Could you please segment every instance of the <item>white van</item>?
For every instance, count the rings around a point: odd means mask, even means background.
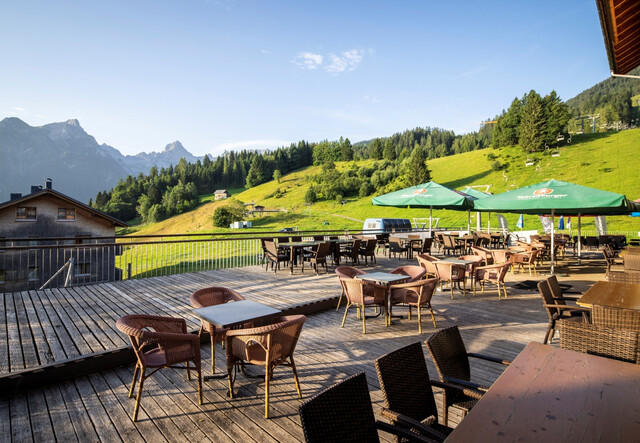
[[[395,231],[397,232],[408,231],[412,229],[411,223],[409,219],[389,218],[367,218],[363,225],[363,234],[369,234],[382,233],[386,232],[390,233]]]

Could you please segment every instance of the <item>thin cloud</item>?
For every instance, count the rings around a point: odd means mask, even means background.
[[[344,51],[339,57],[333,54],[330,54],[331,63],[324,68],[327,72],[336,73],[340,73],[346,71],[352,71],[356,69],[363,59],[363,51],[353,49],[353,50]]]
[[[292,62],[299,67],[303,69],[310,70],[314,70],[318,68],[323,62],[323,55],[317,54],[310,52],[302,52],[296,56],[296,57]]]
[[[10,115],[16,116],[19,115],[23,115],[27,113],[27,109],[20,107],[13,107],[10,112]]]
[[[489,65],[482,65],[474,68],[468,71],[462,73],[457,76],[459,77],[470,77],[487,71],[492,67]]]

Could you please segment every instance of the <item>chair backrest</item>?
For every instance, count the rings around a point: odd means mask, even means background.
[[[436,268],[438,277],[445,281],[460,281],[464,280],[466,273],[466,267],[463,265],[439,261],[434,263]]]
[[[351,256],[354,261],[354,262],[358,259],[360,246],[362,241],[362,240],[357,238],[353,240],[353,242],[351,250]]]
[[[497,264],[500,263],[506,263],[510,262],[511,258],[513,255],[510,251],[504,250],[494,250],[490,252],[490,253],[493,259],[492,261]]]
[[[418,254],[416,257],[419,264],[421,266],[425,269],[427,273],[437,275],[437,271],[434,263],[440,260],[439,259],[430,255],[426,254]]]
[[[292,315],[281,317],[275,320],[273,324],[253,329],[256,331],[265,330],[265,333],[270,335],[268,342],[270,350],[268,353],[270,361],[276,361],[287,357],[293,354],[302,330],[304,324],[306,320],[306,316],[302,315]]]
[[[401,246],[401,241],[399,238],[395,237],[390,237],[389,240],[389,248],[390,252],[402,252],[406,249]]]
[[[456,325],[450,327],[439,330],[432,334],[425,343],[430,353],[441,381],[445,381],[445,376],[467,381],[471,381],[470,366],[466,348]]]
[[[610,271],[607,277],[608,281],[613,282],[640,284],[640,271]]]
[[[379,441],[379,437],[365,373],[361,372],[346,379],[324,390],[299,406],[300,418],[306,442],[312,443],[319,442],[339,442],[364,441],[368,442]]]
[[[433,238],[424,238],[423,242],[421,246],[420,253],[427,254],[429,254],[431,250],[431,247],[433,243]]]
[[[423,350],[420,342],[416,342],[379,357],[374,362],[384,400],[385,407],[419,421],[433,415],[437,424],[438,418],[438,413],[427,367]]]
[[[562,290],[555,274],[547,278],[546,280],[550,290],[551,294],[554,299],[555,303],[561,305],[566,305],[565,301],[560,299],[564,297]]]
[[[292,236],[291,238],[290,236],[290,241],[293,242],[300,242],[302,241],[302,237],[300,236]]]
[[[272,241],[265,241],[265,243],[264,243],[267,256],[276,259],[278,255],[277,249],[275,243]]]
[[[599,305],[594,304],[592,308],[592,323],[596,325],[612,328],[625,330],[629,331],[640,332],[640,310],[628,309]]]
[[[358,304],[364,304],[364,289],[365,281],[357,279],[349,278],[342,278],[341,276],[340,280],[345,292],[346,297],[350,302]]]
[[[396,274],[405,275],[410,277],[406,282],[413,282],[421,279],[426,275],[426,270],[422,266],[410,265],[404,265],[406,266],[401,266],[394,269],[389,273]]]
[[[538,283],[537,286],[538,289],[542,298],[543,304],[548,305],[553,305],[558,303],[553,296],[549,285],[548,280],[543,280]],[[561,310],[557,309],[550,306],[545,306],[550,320],[557,316],[561,315]]]
[[[450,235],[444,235],[443,237],[443,241],[445,248],[450,249],[455,249],[456,245],[454,236]]]
[[[429,304],[432,298],[440,279],[436,277],[437,278],[424,279],[398,285],[391,285],[390,290],[392,295],[396,293],[399,290],[404,292],[405,296],[409,295],[413,295],[417,297],[417,299],[414,303],[423,306]]]
[[[560,334],[560,347],[576,351],[629,362],[632,363],[640,363],[640,355],[638,352],[638,332],[610,328],[593,324],[569,321],[561,318],[557,323]]]
[[[375,249],[377,246],[377,239],[368,239],[366,243],[365,249],[364,252],[365,255],[372,255],[375,253]]]
[[[357,268],[350,266],[340,266],[335,268],[335,272],[339,277],[344,278],[353,278],[357,275],[367,274],[366,273],[366,272]]]
[[[316,260],[323,259],[328,255],[329,255],[331,247],[331,243],[329,242],[323,242],[318,244],[317,250],[315,252],[315,258]]]
[[[191,304],[196,308],[200,308],[215,305],[222,304],[233,301],[244,300],[244,297],[237,292],[229,288],[223,287],[208,287],[206,288],[200,289],[191,294],[190,299]]]

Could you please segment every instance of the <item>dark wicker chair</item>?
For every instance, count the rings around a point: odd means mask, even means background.
[[[389,237],[389,258],[393,252],[394,259],[399,253],[401,259],[403,255],[408,259],[408,247],[402,245],[402,240],[397,237]]]
[[[599,305],[593,305],[592,312],[592,323],[601,326],[637,332],[640,333],[640,311],[635,309],[629,309]]]
[[[419,254],[430,254],[433,241],[433,239],[431,238],[424,238],[421,244],[422,245],[416,246],[412,245],[412,249],[414,253]]]
[[[365,307],[372,306],[380,310],[384,313],[385,324],[389,325],[387,314],[387,288],[384,286],[380,286],[368,281],[341,277],[340,279],[346,295],[347,301],[341,327],[344,327],[349,308],[355,306],[359,315],[362,320],[363,333],[366,333],[366,318]]]
[[[394,425],[406,427],[422,433],[426,431],[431,433],[433,437],[443,440],[451,433],[452,429],[438,421],[438,413],[432,386],[443,388],[448,387],[448,384],[430,380],[423,350],[420,342],[416,342],[379,357],[374,362],[384,400],[385,407],[381,409],[381,415],[390,420]]]
[[[611,282],[628,283],[636,284],[640,284],[640,272],[636,271],[610,271],[606,279]]]
[[[436,367],[441,382],[446,382],[467,388],[462,392],[458,389],[445,388],[443,392],[443,422],[447,424],[448,408],[454,406],[462,410],[463,416],[474,406],[488,388],[471,381],[471,375],[469,357],[476,358],[505,365],[509,365],[511,361],[482,354],[467,352],[458,327],[455,325],[435,332],[425,343]]]
[[[293,315],[279,318],[272,324],[266,326],[233,330],[228,331],[225,338],[226,345],[227,367],[230,397],[234,398],[234,385],[235,377],[233,373],[233,368],[247,363],[264,367],[265,371],[265,418],[269,418],[269,381],[273,376],[273,371],[276,366],[287,366],[292,368],[295,383],[299,399],[302,397],[295,364],[293,354],[306,318],[304,315]]]
[[[633,363],[640,364],[640,354],[638,351],[638,332],[611,328],[588,323],[580,323],[568,321],[565,319],[558,320],[558,327],[560,334],[560,347],[576,351],[599,356]]]
[[[577,322],[588,321],[590,312],[590,309],[583,307],[566,305],[565,301],[572,301],[572,298],[554,298],[548,280],[543,280],[537,284],[538,289],[542,297],[543,303],[548,315],[549,321],[543,344],[547,344],[548,341],[553,339],[556,327],[556,321],[560,319],[565,319]]]
[[[289,255],[279,253],[274,242],[270,241],[265,241],[264,244],[266,252],[266,257],[267,261],[265,270],[266,268],[267,271],[270,264],[275,273],[280,267],[280,262],[288,262],[290,257]]]
[[[377,263],[376,261],[375,252],[377,245],[377,239],[368,239],[364,248],[361,247],[359,251],[359,256],[364,257],[366,266],[368,263],[368,258],[370,257],[373,263]]]
[[[190,297],[190,301],[193,307],[200,308],[241,300],[245,300],[243,296],[231,289],[223,287],[209,287],[195,291]],[[215,328],[212,324],[201,320],[201,327],[199,332],[199,336],[204,332],[210,333],[211,349],[211,372],[215,373],[215,342],[222,342],[228,329]]]
[[[431,314],[434,328],[437,327],[433,310],[431,304],[431,300],[439,280],[438,278],[424,279],[402,284],[395,284],[390,286],[389,302],[390,308],[389,313],[389,317],[391,317],[393,305],[409,306],[409,319],[411,319],[412,313],[412,308],[416,308],[418,317],[419,334],[422,334],[421,318],[422,308],[428,308]]]
[[[309,443],[342,442],[374,442],[379,441],[378,429],[393,434],[403,441],[425,441],[430,442],[437,441],[375,419],[365,373],[361,372],[346,379],[320,392],[299,407],[301,423],[304,433],[305,441]]]
[[[322,264],[325,268],[325,271],[328,272],[327,263],[327,258],[331,251],[331,243],[327,242],[323,242],[318,245],[316,250],[304,255],[303,262],[308,261],[313,267],[317,276],[318,272],[318,265]],[[301,270],[304,272],[304,262]]]
[[[128,335],[131,341],[137,360],[129,392],[129,398],[132,397],[135,387],[137,375],[141,373],[132,420],[136,422],[138,413],[144,381],[159,369],[164,368],[186,369],[188,379],[190,379],[191,371],[196,371],[198,384],[198,402],[202,405],[201,361],[199,336],[187,333],[186,320],[178,318],[144,315],[126,315],[116,320],[116,325],[119,330]],[[185,362],[185,367],[177,365]],[[193,366],[189,365],[193,361]]]
[[[359,263],[359,254],[361,242],[361,239],[354,239],[352,245],[348,246],[344,250],[340,251],[340,256],[345,257],[351,260],[352,265],[355,265]]]

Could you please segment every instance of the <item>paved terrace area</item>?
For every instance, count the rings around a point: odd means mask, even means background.
[[[341,287],[330,266],[329,273],[317,276],[311,271],[290,275],[287,268],[274,274],[256,266],[67,288],[4,294],[0,333],[0,376],[5,387],[0,402],[0,435],[3,441],[276,441],[283,442],[304,440],[297,412],[299,403],[289,368],[276,368],[271,397],[271,419],[264,419],[264,381],[237,376],[235,399],[226,398],[226,379],[203,382],[203,405],[198,405],[195,381],[186,381],[185,371],[161,370],[145,382],[138,422],[130,421],[135,400],[127,397],[134,366],[127,351],[129,340],[114,327],[117,317],[134,312],[185,317],[191,330],[199,329],[199,320],[192,315],[188,296],[199,288],[218,285],[232,287],[247,298],[291,312],[304,312],[309,315],[295,353],[304,400],[348,376],[365,370],[375,408],[383,403],[372,361],[383,354],[415,341],[424,342],[434,330],[428,314],[423,319],[423,334],[418,334],[416,317],[396,319],[386,328],[381,317],[367,320],[367,335],[362,334],[360,322],[352,309],[344,328],[340,328],[343,310],[334,310]],[[549,264],[540,266],[538,276],[529,276],[528,272],[507,275],[509,298],[498,300],[495,288],[464,296],[456,290],[452,301],[448,289],[435,294],[432,301],[438,328],[458,324],[468,350],[514,359],[529,341],[542,341],[548,320],[534,285],[521,283],[542,280]],[[582,292],[604,276],[605,264],[598,253],[585,253],[588,257],[579,267],[574,257],[567,256],[556,269],[560,282],[572,285],[571,291]],[[503,370],[498,364],[471,361],[474,381],[491,385]],[[361,267],[369,272],[390,270],[397,266],[416,262],[378,257],[378,264]],[[209,375],[210,350],[207,339],[202,345],[203,375]],[[216,351],[216,368],[225,368],[224,352]],[[449,426],[460,420],[451,409]],[[427,356],[429,371],[436,378],[435,367]],[[84,372],[60,382],[61,375]],[[110,367],[123,358],[124,365]]]

